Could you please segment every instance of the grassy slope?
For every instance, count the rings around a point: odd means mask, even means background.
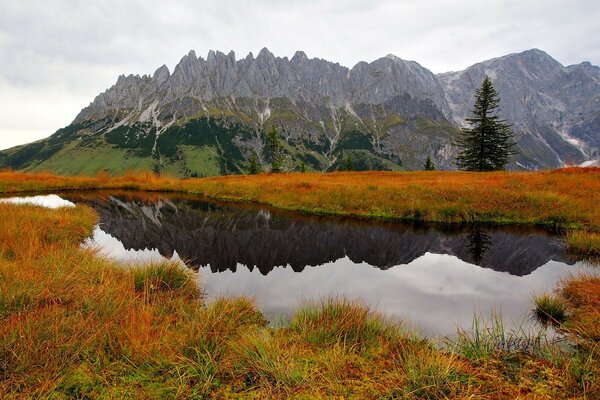
[[[68,146],[63,149],[48,159],[26,170],[29,172],[34,172],[51,170],[58,174],[69,175],[94,175],[97,171],[106,169],[115,174],[121,174],[128,170],[143,171],[151,170],[154,162],[150,157],[138,157],[130,155],[126,149],[121,149],[108,146],[99,146],[92,148],[87,148],[78,144],[77,146]]]
[[[600,371],[597,346],[598,318],[598,278],[577,281],[563,291],[574,317],[566,323],[567,333],[579,345],[567,350],[543,343],[522,346],[527,338],[485,333],[479,339],[465,334],[448,350],[440,350],[432,343],[408,333],[367,308],[345,299],[328,299],[319,304],[308,304],[296,313],[288,327],[267,328],[261,315],[247,299],[222,299],[206,305],[191,273],[169,263],[128,268],[97,257],[93,252],[79,248],[80,241],[89,233],[97,217],[86,207],[53,210],[0,203],[0,398],[276,398],[356,398],[365,399],[396,398],[584,398],[598,392]],[[585,320],[587,331],[572,329]]]
[[[121,174],[128,170],[151,171],[159,165],[173,176],[186,177],[194,173],[200,176],[209,176],[243,171],[246,164],[246,155],[233,142],[233,138],[246,140],[254,139],[256,134],[252,118],[257,119],[256,115],[248,115],[243,112],[227,114],[228,122],[224,122],[222,112],[213,109],[214,113],[209,119],[198,115],[193,118],[179,121],[156,138],[156,130],[147,123],[120,126],[100,134],[94,131],[92,123],[69,125],[45,140],[0,152],[0,165],[27,172],[51,171],[63,175],[93,175],[105,168],[113,174]],[[457,131],[455,127],[421,118],[416,121],[407,122],[395,114],[383,113],[380,122],[359,123],[355,117],[343,111],[340,119],[343,133],[333,149],[323,136],[321,141],[310,140],[306,137],[284,144],[286,157],[292,159],[288,169],[297,170],[303,161],[310,170],[325,170],[338,169],[339,165],[324,156],[325,152],[332,151],[340,161],[349,152],[356,162],[356,168],[360,170],[397,170],[401,168],[401,158],[406,156],[412,168],[420,168],[424,160],[417,161],[431,137],[438,137],[445,141]],[[389,129],[405,125],[411,133],[396,150],[401,151],[402,157],[390,157],[374,150],[371,135],[384,139]],[[297,129],[304,127],[305,132],[321,132],[322,128],[289,109],[284,108],[274,112],[264,129],[266,133],[272,124],[279,127],[289,123]],[[360,136],[363,140],[356,140],[356,136]]]

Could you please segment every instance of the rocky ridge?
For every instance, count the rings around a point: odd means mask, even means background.
[[[589,162],[600,157],[600,69],[587,63],[565,67],[545,53],[535,49],[478,63],[464,71],[435,74],[415,62],[389,55],[369,63],[361,62],[350,68],[298,52],[291,58],[274,56],[266,47],[256,57],[251,53],[238,61],[234,53],[209,52],[205,60],[190,50],[171,72],[164,64],[151,75],[121,75],[113,86],[96,97],[94,101],[80,112],[72,123],[46,140],[0,153],[0,165],[26,170],[47,169],[62,173],[79,172],[93,173],[103,168],[115,172],[125,169],[152,169],[182,176],[244,172],[249,158],[254,152],[267,170],[271,155],[265,145],[266,131],[275,125],[281,134],[287,170],[299,169],[302,164],[313,170],[341,169],[349,158],[357,169],[420,169],[429,154],[439,168],[453,168],[456,149],[452,144],[472,105],[474,92],[486,74],[491,77],[502,98],[502,116],[512,123],[518,134],[519,155],[509,164],[512,169],[531,169]],[[66,158],[86,162],[66,164],[59,161]],[[121,159],[118,165],[106,160]]]

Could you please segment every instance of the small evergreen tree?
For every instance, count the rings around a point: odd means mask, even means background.
[[[255,151],[254,150],[250,156],[248,163],[248,173],[251,174],[258,174],[263,172],[262,167],[262,166]]]
[[[305,173],[306,171],[306,165],[305,161],[302,161],[300,167],[300,172]]]
[[[472,257],[475,264],[479,265],[488,251],[492,243],[490,235],[476,227],[472,227],[471,231],[467,234],[468,246]]]
[[[507,163],[510,156],[517,153],[513,150],[515,145],[513,132],[510,125],[496,115],[499,104],[499,95],[493,86],[490,78],[486,76],[481,86],[476,92],[475,96],[476,100],[474,107],[471,111],[474,117],[465,119],[472,126],[468,128],[463,128],[462,133],[455,143],[461,149],[457,158],[457,164],[461,169],[471,171],[489,171],[502,170]]]
[[[347,155],[344,160],[344,170],[349,171],[354,171],[356,168],[356,166],[353,159],[351,155]]]
[[[430,156],[428,155],[427,159],[425,163],[424,168],[427,171],[433,171],[436,169],[434,164]]]
[[[271,173],[277,173],[282,172],[284,159],[283,154],[283,147],[277,129],[274,124],[267,134],[267,144],[269,151],[270,155],[271,167]]]

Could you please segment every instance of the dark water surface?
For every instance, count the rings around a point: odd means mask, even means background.
[[[143,261],[164,258],[182,260],[188,267],[199,271],[198,277],[208,297],[247,295],[253,297],[260,308],[270,319],[287,318],[303,299],[310,300],[335,295],[357,298],[395,318],[405,319],[429,335],[452,335],[458,326],[469,328],[475,311],[488,316],[492,309],[501,312],[507,324],[518,323],[528,316],[532,294],[553,289],[560,279],[589,268],[569,257],[561,238],[536,229],[497,229],[470,227],[446,229],[325,217],[311,217],[278,211],[264,207],[224,204],[202,201],[190,197],[150,194],[92,192],[85,194],[61,194],[62,199],[90,204],[100,214],[100,223],[87,245],[96,246],[106,255],[125,261]]]

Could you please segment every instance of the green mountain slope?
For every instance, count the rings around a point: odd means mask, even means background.
[[[75,123],[40,141],[0,152],[0,166],[29,172],[46,171],[67,175],[93,175],[103,170],[116,175],[129,171],[153,171],[179,177],[206,176],[247,173],[250,154],[256,153],[265,171],[270,169],[269,155],[266,146],[266,133],[274,125],[280,133],[285,171],[307,170],[328,171],[348,168],[348,157],[352,160],[352,168],[358,170],[395,170],[406,168],[405,159],[409,162],[408,168],[419,168],[423,150],[433,142],[449,143],[458,130],[447,122],[434,121],[421,117],[409,121],[396,114],[388,114],[384,120],[372,120],[369,126],[348,113],[339,117],[339,135],[332,140],[323,135],[311,135],[316,128],[314,124],[289,110],[276,110],[261,128],[246,122],[254,120],[252,115],[230,112],[228,116],[213,116],[178,120],[161,132],[149,123],[134,122],[130,125],[107,124],[107,128],[98,129],[99,121]],[[292,120],[296,129],[302,124],[305,135],[286,136],[286,129]],[[385,149],[381,142],[390,141]],[[334,121],[327,121],[333,127]],[[384,132],[377,135],[373,132]]]

